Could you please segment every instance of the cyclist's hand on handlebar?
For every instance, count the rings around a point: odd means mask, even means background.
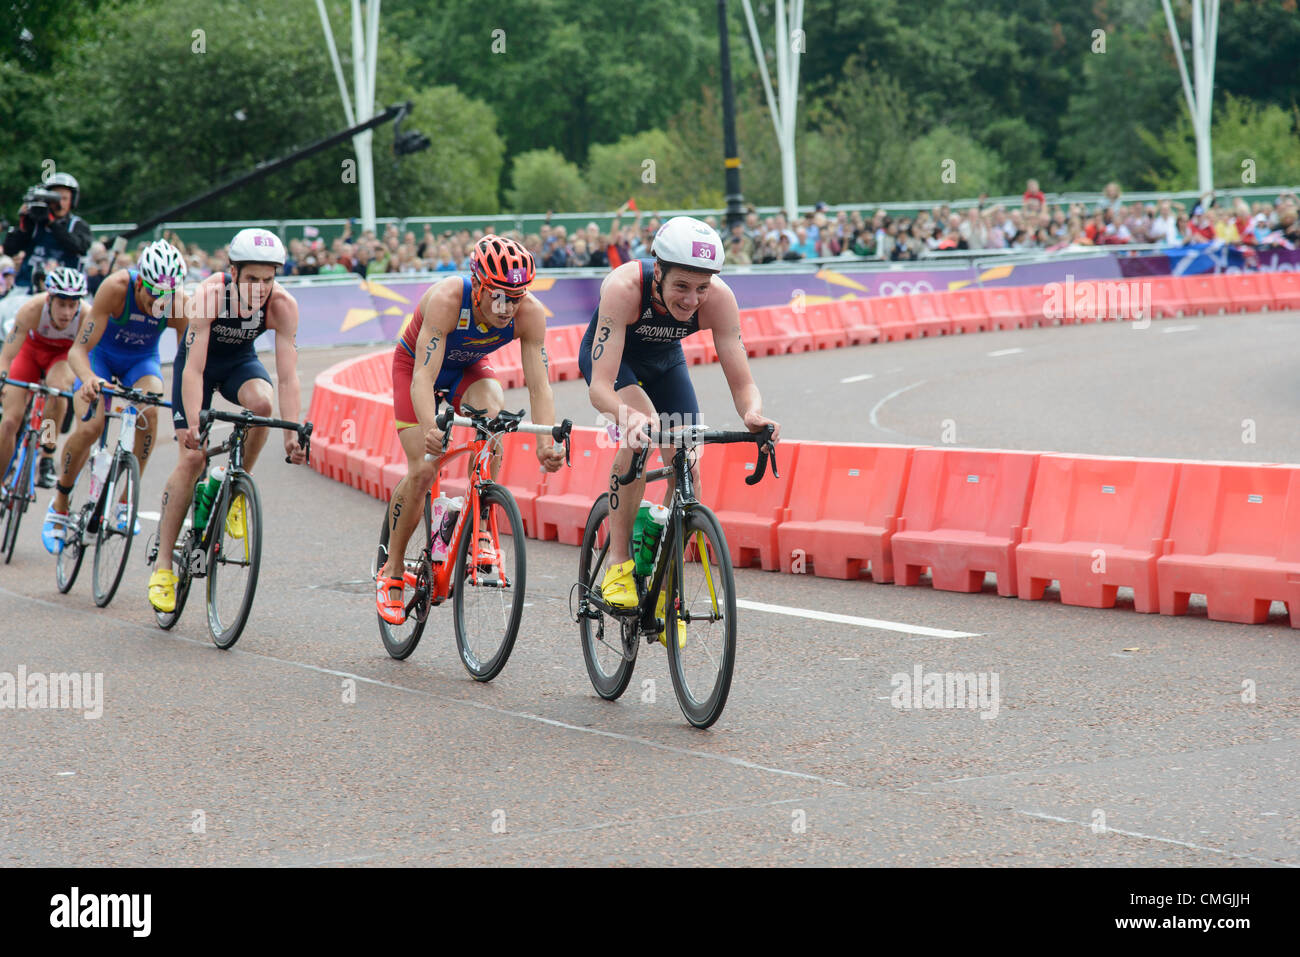
[[[772,441],[775,442],[779,441],[780,433],[780,425],[774,421],[765,417],[761,413],[751,412],[745,415],[743,421],[745,426],[749,431],[757,433],[770,424],[773,428]]]
[[[431,455],[435,458],[440,457],[444,449],[443,436],[444,432],[436,427],[426,433],[424,449],[426,454]]]
[[[565,459],[563,447],[552,445],[545,447],[539,441],[536,452],[539,462],[547,472],[553,473],[559,470],[564,464]]]
[[[82,401],[88,404],[93,402],[99,397],[101,387],[105,384],[105,380],[93,375],[91,378],[83,382],[77,394]]]
[[[307,462],[305,451],[299,441],[297,433],[285,433],[284,444],[286,457],[292,464],[299,465],[304,464]]]
[[[635,410],[629,410],[626,426],[627,432],[625,437],[630,447],[634,449],[639,449],[649,444],[649,432],[653,426],[653,419]]]
[[[198,430],[192,426],[187,428],[177,430],[176,435],[178,441],[183,448],[191,450],[199,450],[202,446],[200,440]]]

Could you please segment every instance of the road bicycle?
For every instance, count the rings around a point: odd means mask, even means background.
[[[747,485],[761,482],[770,461],[773,476],[779,480],[771,425],[756,433],[715,431],[696,424],[671,433],[650,433],[649,444],[636,452],[627,474],[611,476],[610,491],[597,498],[588,516],[579,557],[579,579],[571,593],[571,613],[580,630],[584,660],[594,688],[603,699],[616,700],[628,688],[642,636],[650,644],[666,633],[669,668],[678,702],[686,719],[696,728],[708,728],[720,718],[731,686],[736,649],[736,601],[733,567],[722,527],[712,511],[697,500],[691,472],[700,445],[755,442],[759,458]],[[634,608],[615,607],[605,602],[600,588],[609,565],[611,497],[641,474],[653,445],[677,447],[670,466],[646,473],[647,484],[675,475],[676,481],[669,517],[660,536],[652,572],[648,575],[633,574],[639,602]],[[684,648],[677,639],[679,621],[686,624]],[[661,592],[665,599],[663,619],[657,614]],[[573,609],[573,592],[577,592],[576,613]]]
[[[404,558],[405,622],[394,626],[377,615],[381,638],[390,657],[405,660],[415,649],[423,633],[430,608],[452,598],[454,627],[459,655],[469,674],[479,681],[491,681],[504,668],[516,640],[525,597],[526,567],[524,527],[517,503],[508,488],[491,480],[490,460],[505,435],[514,431],[548,436],[564,445],[568,465],[572,424],[568,419],[555,427],[521,422],[524,412],[503,412],[489,420],[485,411],[464,406],[465,417],[457,416],[449,405],[437,418],[437,426],[444,434],[443,465],[468,454],[474,458],[465,504],[456,519],[448,544],[447,561],[434,561],[432,517],[432,490],[425,496],[420,526],[411,537]],[[390,526],[386,510],[372,576],[375,580],[387,561]],[[474,428],[474,438],[460,447],[447,446],[451,426]]]
[[[260,567],[263,528],[260,495],[251,475],[244,467],[244,451],[248,430],[260,427],[296,431],[305,453],[309,456],[313,422],[300,423],[257,416],[246,410],[236,413],[208,409],[199,412],[200,442],[206,444],[214,421],[233,425],[231,436],[218,447],[204,450],[205,464],[200,483],[208,481],[208,465],[213,458],[229,453],[229,465],[213,499],[202,529],[196,526],[199,506],[197,494],[173,550],[173,567],[177,576],[175,608],[169,613],[153,609],[158,626],[168,631],[178,622],[195,579],[206,578],[207,623],[211,638],[218,648],[229,649],[238,641],[250,615]],[[151,566],[156,559],[159,546],[156,532],[150,541],[147,560]]]
[[[14,452],[0,482],[0,513],[3,517],[3,530],[0,534],[0,548],[6,565],[11,562],[22,517],[29,505],[35,501],[36,475],[38,451],[45,425],[44,414],[47,397],[59,396],[72,401],[73,393],[52,388],[43,384],[29,383],[0,376],[0,384],[28,390],[31,395],[18,433],[15,438]]]
[[[105,419],[98,441],[82,472],[88,479],[87,499],[79,509],[70,508],[63,530],[63,545],[56,557],[56,583],[61,593],[69,592],[76,580],[87,548],[92,540],[94,545],[92,595],[97,607],[107,607],[118,589],[136,532],[139,498],[140,465],[134,453],[134,436],[140,417],[139,405],[172,408],[160,393],[112,387],[106,384],[99,391],[105,402]],[[120,428],[102,484],[96,489],[95,462],[98,453],[107,450],[110,422],[113,418],[120,420]],[[81,421],[87,421],[93,416],[99,401],[98,396],[90,405]],[[123,399],[127,404],[119,413],[112,410],[113,398]]]

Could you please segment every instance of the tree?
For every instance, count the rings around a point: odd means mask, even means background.
[[[1275,105],[1264,105],[1228,94],[1215,110],[1211,133],[1213,182],[1216,188],[1239,188],[1245,185],[1292,185],[1300,183],[1300,111],[1287,111]],[[1147,146],[1155,155],[1158,166],[1147,175],[1153,186],[1160,190],[1194,190],[1198,188],[1196,142],[1191,124],[1184,111],[1171,130],[1159,137],[1147,133],[1144,138]]]
[[[588,210],[587,190],[578,167],[565,159],[556,149],[535,150],[517,154],[512,162],[511,179],[513,186],[507,193],[510,209],[518,213],[552,210],[559,212],[574,212]]]

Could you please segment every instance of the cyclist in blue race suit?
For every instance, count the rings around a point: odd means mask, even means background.
[[[779,425],[762,415],[762,398],[753,380],[741,334],[737,298],[718,274],[725,256],[718,233],[701,220],[678,215],[663,224],[653,239],[650,259],[633,260],[614,269],[603,281],[599,301],[579,350],[579,367],[588,384],[591,405],[618,424],[624,443],[615,459],[613,475],[628,471],[634,449],[645,444],[645,428],[661,430],[697,422],[699,407],[680,340],[702,329],[712,329],[718,359],[745,427],[755,433],[772,424],[774,441],[779,438]],[[643,476],[611,497],[610,566],[602,583],[602,595],[609,604],[632,609],[638,604],[629,545],[638,508],[646,489]],[[676,482],[670,477],[663,504],[670,503]],[[678,646],[685,644],[685,622],[678,620]],[[657,616],[664,616],[662,592]]]
[[[162,239],[143,249],[136,268],[118,270],[101,284],[89,315],[82,320],[81,331],[67,358],[78,379],[74,401],[76,427],[65,443],[59,480],[42,529],[42,540],[50,554],[57,554],[62,548],[71,489],[104,425],[104,403],[99,403],[89,421],[81,421],[102,386],[116,380],[122,387],[154,392],[163,391],[159,343],[164,328],[175,328],[179,339],[186,325],[182,281],[187,273],[184,259],[176,248]],[[134,447],[142,475],[153,450],[157,427],[157,407],[149,406],[142,410]],[[119,502],[114,521],[119,531],[125,531],[128,508]],[[132,533],[140,532],[138,519]]]

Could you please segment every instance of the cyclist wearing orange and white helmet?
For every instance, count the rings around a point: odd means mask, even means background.
[[[396,486],[389,510],[390,534],[387,563],[378,575],[376,604],[380,616],[393,625],[403,623],[403,555],[421,516],[421,504],[437,473],[443,448],[435,420],[441,400],[449,400],[458,413],[464,405],[485,410],[490,418],[505,408],[504,392],[488,356],[517,338],[521,343],[522,362],[534,423],[554,425],[555,415],[545,347],[546,315],[540,303],[527,292],[536,272],[534,258],[519,242],[488,234],[471,251],[471,277],[449,277],[429,287],[402,328],[393,358],[394,420],[408,463],[408,475]],[[563,455],[546,436],[537,437],[537,458],[546,471],[555,472],[563,464]],[[499,449],[491,464],[494,477],[500,466]],[[426,452],[435,457],[430,463],[423,460]]]

